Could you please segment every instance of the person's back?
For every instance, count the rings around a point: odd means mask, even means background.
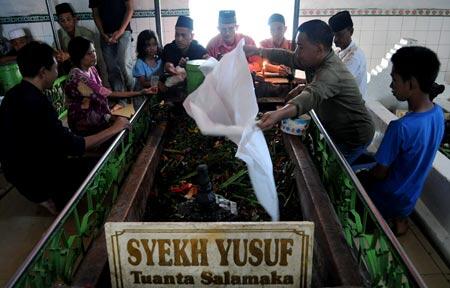
[[[372,198],[377,206],[388,219],[390,214],[394,216],[403,215],[409,215],[421,193],[422,188],[430,170],[437,150],[438,150],[444,131],[444,117],[443,112],[440,106],[435,105],[432,109],[428,111],[419,113],[415,112],[409,112],[403,117],[390,123],[385,134],[387,141],[377,155],[377,162],[384,164],[389,164],[389,174],[386,179],[375,183],[371,189],[377,196]],[[390,149],[387,151],[383,148]]]
[[[62,127],[55,110],[50,102],[41,91],[32,84],[24,80],[8,92],[0,107],[0,129],[2,136],[0,147],[0,160],[7,180],[13,184],[27,199],[38,203],[43,202],[52,196],[59,209],[67,200],[68,194],[62,192],[72,189],[69,184],[74,182],[66,181],[70,172],[65,162],[67,155],[80,155],[84,153],[84,142],[82,138],[72,136],[66,128]],[[49,179],[53,179],[52,186],[48,184]]]
[[[75,135],[62,125],[55,109],[42,91],[51,87],[58,75],[56,62],[54,56],[54,51],[49,45],[39,42],[31,42],[20,50],[17,60],[20,71],[23,76],[23,80],[8,92],[0,107],[0,133],[2,137],[0,144],[0,161],[7,180],[15,186],[21,194],[31,201],[45,205],[52,213],[56,213],[54,206],[61,209],[70,198],[81,181],[78,177],[83,177],[80,165],[69,165],[67,156],[81,156],[86,149],[102,143],[124,128],[128,120],[118,120],[109,128],[95,135],[83,138]]]
[[[304,90],[308,91],[310,85],[321,91],[321,102],[315,109],[322,123],[335,142],[351,148],[361,145],[361,143],[368,143],[372,139],[374,131],[373,124],[354,77],[348,70],[344,63],[331,51],[320,67],[315,71],[314,76],[311,82]]]
[[[400,101],[408,101],[409,112],[404,117],[390,123],[375,156],[376,166],[370,171],[366,186],[370,196],[384,218],[394,224],[394,232],[399,235],[403,234],[407,231],[408,225],[407,217],[412,213],[417,200],[421,194],[424,183],[431,168],[434,158],[442,140],[444,132],[444,118],[442,109],[431,101],[444,90],[434,82],[439,72],[440,63],[435,53],[427,48],[410,46],[399,49],[391,58],[393,65],[391,74],[392,78],[391,88],[395,98]]]
[[[60,164],[66,154],[64,150],[69,148],[58,145],[64,143],[56,143],[49,133],[51,132],[49,126],[58,116],[51,103],[39,90],[27,81],[23,81],[8,91],[0,107],[0,131],[2,131],[2,141],[0,141],[0,160],[5,167],[18,171],[22,171],[24,175],[30,173],[34,173],[39,174],[42,170],[38,168],[45,164],[51,166]],[[7,176],[9,169],[4,169]]]
[[[61,160],[69,154],[78,155],[84,152],[84,142],[82,138],[70,134],[58,119],[57,113],[49,99],[42,93],[42,89],[49,88],[57,76],[57,65],[54,61],[52,48],[45,44],[32,42],[19,51],[18,64],[24,79],[20,83],[8,91],[0,107],[0,129],[2,136],[0,143],[0,160],[5,168],[11,168],[14,172],[33,173],[38,174],[42,172],[42,165],[60,164]],[[5,169],[5,174],[9,174],[10,169]],[[36,79],[41,79],[38,83]]]

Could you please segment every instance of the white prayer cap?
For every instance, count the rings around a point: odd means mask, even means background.
[[[9,40],[11,40],[26,36],[26,34],[23,28],[20,28],[13,30],[9,32]]]

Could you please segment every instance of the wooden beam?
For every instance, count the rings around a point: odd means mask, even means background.
[[[302,212],[304,220],[314,222],[315,226],[314,236],[315,240],[314,246],[313,267],[313,279],[312,287],[335,286],[343,285],[346,286],[364,286],[364,279],[356,258],[345,240],[342,228],[330,200],[308,151],[298,136],[283,134],[283,139],[288,152],[297,169],[296,174],[296,178]]]
[[[122,187],[118,198],[110,213],[106,222],[124,222],[141,221],[146,207],[148,197],[152,191],[155,176],[162,150],[164,135],[167,129],[167,124],[159,124],[150,134],[144,147],[138,157]],[[109,277],[108,256],[104,231],[101,231],[100,235],[94,240],[75,275],[72,286],[77,287],[101,287],[104,280],[102,277]]]

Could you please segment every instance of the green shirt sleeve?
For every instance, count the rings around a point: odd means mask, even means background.
[[[267,58],[269,59],[269,61],[274,63],[281,64],[298,69],[300,69],[300,66],[295,56],[294,52],[288,50],[282,49],[273,48],[269,49],[265,49]]]
[[[299,116],[311,110],[312,109],[316,109],[322,102],[322,101],[333,97],[339,93],[339,82],[338,75],[331,70],[323,70],[317,72],[312,82],[308,84],[302,92],[297,96],[287,103],[296,105],[297,109],[297,115]]]

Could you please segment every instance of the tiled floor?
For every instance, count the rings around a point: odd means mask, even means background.
[[[399,242],[400,242],[411,260],[429,288],[446,288],[450,287],[450,269],[443,261],[436,251],[425,237],[418,227],[414,223],[410,221],[410,228],[407,234],[398,238]]]
[[[16,270],[22,263],[37,242],[42,236],[53,221],[54,217],[50,215],[47,211],[26,199],[13,188],[0,199],[0,229],[1,233],[0,242],[0,287],[4,287],[7,282],[13,275]],[[9,186],[0,173],[0,191]]]

